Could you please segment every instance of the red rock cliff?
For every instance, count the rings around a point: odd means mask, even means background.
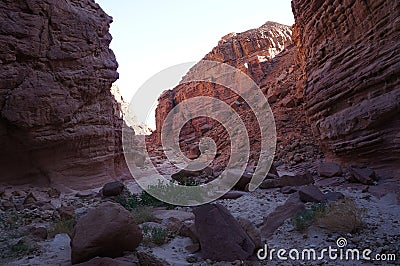
[[[327,156],[347,164],[366,164],[379,170],[383,175],[394,176],[400,172],[400,46],[400,2],[391,0],[348,0],[344,1],[292,0],[292,6],[296,22],[294,30],[294,34],[305,77],[304,98],[306,111],[316,137],[320,139]]]
[[[110,91],[111,85],[118,78],[116,58],[109,47],[112,38],[108,30],[112,19],[92,0],[21,0],[21,1],[0,1],[0,166],[1,172],[0,181],[12,183],[36,182],[59,183],[69,186],[81,188],[98,185],[117,175],[123,160],[121,156],[120,134],[122,121],[119,117],[120,110]]]
[[[276,23],[268,22],[259,28],[240,33],[234,33],[224,36],[218,44],[204,59],[226,63],[241,70],[252,78],[259,86],[268,98],[275,116],[278,137],[277,158],[289,163],[298,163],[309,157],[317,156],[319,152],[305,119],[301,104],[302,96],[298,91],[298,83],[303,84],[298,79],[302,74],[295,62],[296,50],[292,41],[292,28]],[[247,128],[252,152],[250,160],[250,164],[256,163],[260,149],[260,131],[254,115],[246,103],[236,94],[228,89],[208,83],[187,84],[187,83],[163,93],[159,99],[159,103],[156,112],[156,120],[157,130],[151,138],[160,144],[160,132],[167,114],[179,103],[190,98],[198,96],[208,96],[222,100],[231,106],[240,116]],[[211,137],[215,140],[218,148],[217,157],[214,165],[222,165],[229,159],[230,151],[228,132],[217,122],[203,117],[191,120],[181,131],[181,147],[188,157],[195,158],[199,155],[198,140],[201,136]],[[190,71],[183,80],[191,75]]]

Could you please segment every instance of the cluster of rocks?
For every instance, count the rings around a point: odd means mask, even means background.
[[[125,185],[118,181],[105,184],[99,191],[83,191],[75,192],[67,197],[54,189],[40,189],[14,190],[10,187],[0,190],[2,215],[19,210],[23,216],[23,224],[19,230],[23,227],[29,231],[30,239],[39,243],[58,240],[59,234],[52,240],[51,225],[61,220],[71,219],[75,220],[71,238],[66,240],[70,254],[66,261],[73,264],[84,265],[100,265],[110,263],[117,265],[174,265],[171,259],[162,255],[155,244],[148,242],[143,228],[159,228],[168,232],[165,242],[159,243],[164,246],[171,246],[186,263],[228,262],[257,260],[255,253],[263,244],[262,240],[272,240],[293,217],[308,208],[311,203],[328,203],[339,201],[345,198],[345,193],[325,188],[339,186],[333,181],[341,177],[343,187],[354,182],[368,186],[376,185],[377,175],[370,169],[353,167],[346,169],[335,163],[319,163],[316,173],[307,173],[299,174],[288,172],[284,166],[272,167],[259,189],[253,192],[247,192],[251,174],[248,170],[238,182],[234,190],[230,191],[215,203],[192,208],[177,208],[170,210],[163,208],[149,207],[152,214],[152,220],[138,223],[130,212],[115,201],[121,198],[128,199],[132,196]],[[261,222],[243,217],[242,211],[231,209],[230,205],[250,199],[254,195],[267,196],[258,208],[263,217]],[[30,261],[44,259],[39,247],[26,260]],[[183,171],[178,177],[191,177],[188,171]],[[199,175],[212,175],[213,172],[202,171]],[[178,253],[176,245],[180,245],[185,250]],[[277,201],[267,195],[276,195],[280,195]],[[271,206],[265,207],[266,202]],[[30,219],[31,215],[36,219]],[[22,239],[18,238],[16,243]]]

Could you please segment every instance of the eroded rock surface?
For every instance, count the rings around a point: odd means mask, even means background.
[[[111,85],[118,78],[116,58],[109,47],[112,38],[109,32],[109,26],[112,20],[93,0],[76,1],[38,0],[24,1],[1,1],[0,6],[0,155],[1,182],[16,183],[61,183],[66,186],[82,188],[104,184],[106,180],[117,176],[123,162],[121,146],[121,129],[120,108],[110,91]]]
[[[268,22],[259,28],[236,34],[236,33],[229,34],[223,37],[218,44],[204,59],[224,63],[239,69],[255,81],[269,102],[274,113],[277,130],[277,148],[276,159],[289,163],[297,163],[319,156],[319,149],[314,140],[302,109],[302,85],[300,77],[302,73],[295,61],[296,55],[296,49],[292,41],[292,27],[270,22]],[[157,131],[148,139],[148,143],[161,143],[161,130],[164,125],[164,121],[172,109],[184,101],[199,96],[211,97],[223,101],[239,114],[246,127],[250,142],[250,166],[254,166],[260,153],[261,134],[256,117],[244,99],[231,90],[217,84],[196,82],[196,83],[184,83],[171,90],[166,91],[160,96],[158,106],[156,110],[156,119]],[[230,138],[229,133],[218,121],[205,117],[199,117],[187,122],[180,132],[180,146],[186,156],[191,159],[197,158],[202,151],[198,141],[202,137],[210,137],[216,142],[217,154],[212,166],[216,175],[225,168],[230,155]],[[162,151],[151,147],[149,151],[163,157]],[[190,71],[182,80],[186,81],[194,74]],[[182,118],[178,115],[174,115],[177,120]],[[200,67],[192,68],[198,70],[202,68],[199,63]]]
[[[366,164],[373,167],[385,176],[393,177],[400,172],[400,77],[400,27],[400,1],[376,0],[319,1],[293,0],[292,5],[296,23],[294,29],[294,39],[299,51],[299,56],[304,72],[304,97],[306,111],[316,137],[321,140],[326,155],[347,164]]]

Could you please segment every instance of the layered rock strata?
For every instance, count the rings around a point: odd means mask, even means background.
[[[400,60],[400,1],[374,0],[318,1],[292,0],[292,6],[296,23],[294,29],[294,40],[298,49],[298,55],[303,72],[305,110],[315,135],[321,143],[326,156],[345,164],[367,165],[376,169],[382,176],[393,177],[400,173]]]
[[[121,110],[110,91],[111,85],[118,78],[116,58],[109,47],[112,38],[109,32],[109,26],[112,20],[93,0],[70,0],[66,1],[50,0],[1,1],[0,6],[0,155],[1,182],[16,183],[61,183],[67,186],[83,188],[95,186],[117,176],[124,162],[120,143],[122,122],[120,115]]]

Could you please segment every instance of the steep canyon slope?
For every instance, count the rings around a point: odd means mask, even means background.
[[[315,145],[311,130],[307,124],[302,107],[302,81],[299,77],[303,74],[295,61],[296,57],[296,49],[292,41],[292,28],[276,23],[268,22],[259,28],[240,33],[232,33],[223,37],[212,51],[204,57],[204,60],[216,61],[228,64],[239,69],[253,79],[268,99],[275,117],[277,129],[277,140],[278,144],[276,158],[286,163],[298,163],[308,159],[314,159],[319,156],[319,148]],[[149,142],[154,141],[160,144],[162,140],[160,136],[164,121],[169,112],[176,106],[188,99],[198,96],[209,96],[223,101],[229,105],[239,114],[247,129],[250,141],[251,153],[249,164],[253,166],[257,162],[260,151],[260,130],[255,115],[241,97],[229,89],[212,83],[183,83],[172,90],[165,91],[161,96],[156,111],[156,121],[157,129]],[[209,118],[202,117],[194,119],[186,124],[181,131],[181,148],[189,158],[196,158],[200,153],[198,142],[201,137],[210,137],[216,142],[218,150],[214,166],[218,173],[229,159],[230,153],[230,141],[228,133],[221,124]],[[184,81],[192,75],[191,70],[182,80]]]
[[[120,117],[120,108],[110,91],[111,85],[118,78],[116,58],[109,48],[110,41],[109,26],[112,20],[93,0],[70,0],[66,1],[50,0],[24,0],[20,1],[0,1],[0,168],[1,172],[0,181],[15,184],[25,183],[62,184],[67,186],[83,188],[96,186],[118,175],[123,159],[120,142],[122,121]]]
[[[304,96],[305,108],[315,136],[321,142],[326,156],[345,164],[356,164],[367,165],[376,169],[384,176],[395,178],[400,172],[400,2],[389,0],[374,0],[318,1],[292,0],[292,6],[295,18],[294,37],[304,76]]]

